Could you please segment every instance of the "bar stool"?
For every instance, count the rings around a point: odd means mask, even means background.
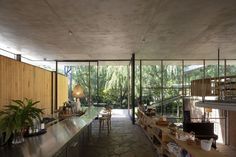
[[[107,108],[101,112],[98,118],[99,120],[99,134],[101,133],[102,127],[103,129],[106,122],[108,134],[110,133],[111,127],[111,108]]]

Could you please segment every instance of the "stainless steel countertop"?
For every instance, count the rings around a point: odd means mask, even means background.
[[[86,113],[80,117],[71,117],[57,123],[47,128],[47,133],[38,136],[30,137],[25,138],[25,139],[24,143],[16,145],[11,145],[3,147],[0,148],[0,157],[50,157],[60,151],[67,146],[68,142],[76,135],[86,126],[90,124],[99,113],[102,109],[101,107],[88,107]]]

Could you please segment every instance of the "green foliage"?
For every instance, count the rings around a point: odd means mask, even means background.
[[[80,66],[73,69],[72,74],[73,81],[72,86],[76,86],[74,85],[79,84],[83,87],[84,92],[87,97],[89,96],[89,90],[91,94],[92,101],[95,102],[99,102],[117,105],[121,106],[125,103],[126,107],[127,106],[128,84],[128,67],[126,66],[99,66],[99,69],[95,66],[90,66],[90,72],[89,70],[89,66],[83,65]],[[88,103],[86,99],[81,99],[82,104],[84,104]],[[97,79],[97,69],[99,74]],[[90,81],[89,78],[89,73],[90,75]],[[90,90],[89,89],[89,83],[90,85]],[[98,92],[97,89],[97,85],[98,87]]]
[[[12,100],[12,102],[10,105],[6,105],[4,110],[0,111],[0,127],[1,131],[6,133],[5,142],[9,139],[12,133],[20,132],[21,131],[25,128],[33,125],[33,119],[37,119],[40,120],[40,114],[43,114],[43,109],[40,109],[34,106],[40,101],[36,101],[34,102],[30,99],[25,98],[22,102],[22,100]]]
[[[163,70],[161,66],[161,61],[156,61],[156,65],[152,60],[149,64],[149,61],[144,61],[140,70],[140,65],[136,64],[135,71],[135,96],[136,98],[140,97],[140,88],[142,88],[142,102],[145,104],[161,104],[161,100],[165,101],[182,95],[182,87],[184,86],[185,90],[187,94],[185,95],[190,95],[190,87],[191,81],[196,79],[200,79],[204,77],[204,72],[203,61],[201,62],[199,61],[195,66],[197,67],[184,71],[190,66],[194,66],[194,64],[186,64],[182,68],[182,61],[174,62],[167,61],[163,61]],[[114,108],[119,108],[123,106],[122,108],[127,108],[128,102],[128,88],[130,81],[130,77],[129,66],[101,66],[91,65],[89,69],[88,64],[75,67],[72,71],[73,83],[72,87],[79,83],[84,89],[84,93],[88,96],[90,90],[91,97],[93,102],[98,102],[111,104],[116,105]],[[205,77],[217,77],[218,68],[216,64],[210,62],[206,62],[205,73]],[[182,107],[182,101],[177,105],[173,102],[166,105],[167,109],[166,109],[168,113],[172,113],[177,110],[177,106]],[[227,75],[236,75],[236,70],[235,65],[227,65]],[[224,75],[224,66],[220,64],[220,73]],[[140,73],[142,73],[142,87],[140,87]],[[86,103],[88,99],[81,99],[82,104]]]
[[[227,65],[226,68],[227,69],[226,74],[228,76],[235,76],[236,74],[236,65]]]

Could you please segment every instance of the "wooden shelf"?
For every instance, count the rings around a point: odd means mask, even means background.
[[[176,157],[174,154],[168,151],[165,151],[162,153],[169,157]]]
[[[153,144],[154,148],[156,148],[159,153],[159,156],[162,156],[164,154],[169,157],[175,157],[175,155],[168,150],[167,143],[171,141],[177,144],[180,148],[185,150],[194,157],[225,157],[225,155],[213,149],[210,151],[205,151],[201,149],[200,145],[196,145],[195,143],[190,145],[185,141],[181,141],[175,138],[175,136],[174,136],[169,133],[169,129],[167,127],[161,126],[156,125],[156,118],[146,116],[143,112],[138,110],[138,118],[142,117],[142,120],[139,122],[148,122],[148,124],[140,124],[146,126],[151,126],[146,128],[148,129],[146,130],[143,129],[145,134],[148,138]],[[159,129],[161,132],[161,136],[163,137],[159,137],[159,135],[155,130],[155,129]],[[155,144],[153,140],[157,140],[160,145],[160,146]]]
[[[213,108],[219,109],[228,110],[236,111],[236,103],[231,103],[227,102],[227,103],[215,101],[216,102],[210,101],[207,101],[203,102],[198,102],[197,101],[196,106],[200,107]]]

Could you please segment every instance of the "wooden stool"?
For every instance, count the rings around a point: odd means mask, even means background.
[[[108,135],[110,133],[111,127],[111,110],[103,110],[106,112],[101,113],[98,118],[99,120],[99,135],[101,133],[101,129],[104,128],[104,124],[106,123],[107,125]]]

